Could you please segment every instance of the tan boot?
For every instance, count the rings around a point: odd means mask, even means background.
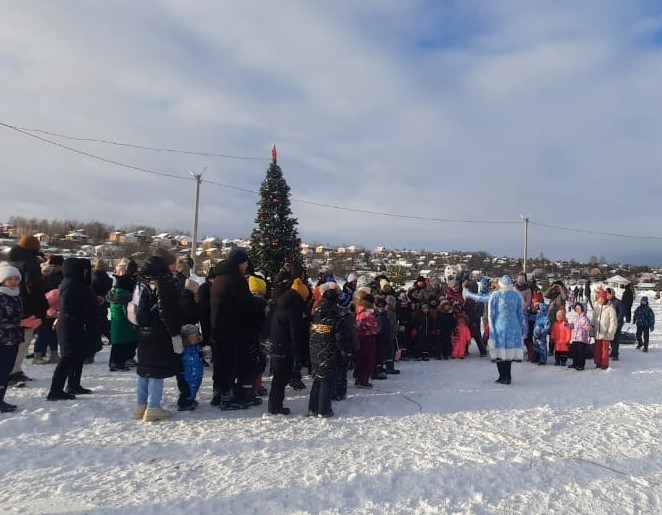
[[[145,405],[137,405],[133,415],[133,419],[136,420],[142,420],[144,416],[147,406]]]
[[[58,364],[60,360],[60,357],[58,351],[51,351],[48,362],[50,364]]]
[[[162,420],[170,418],[173,413],[160,407],[155,407],[153,408],[147,408],[144,413],[143,420],[144,422],[148,422]]]
[[[36,365],[44,365],[49,362],[45,359],[45,354],[43,353],[34,353],[33,364]]]

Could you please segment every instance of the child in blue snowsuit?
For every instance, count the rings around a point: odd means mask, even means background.
[[[545,365],[547,362],[547,337],[550,331],[550,322],[547,313],[547,305],[541,302],[538,306],[538,312],[534,319],[533,340],[533,345],[534,357],[533,362],[539,365]]]
[[[189,411],[194,410],[199,403],[195,400],[203,378],[204,371],[202,358],[200,354],[202,339],[200,332],[197,325],[187,324],[182,327],[181,332],[182,341],[184,346],[182,354],[183,372],[181,373],[183,377],[183,381],[187,387],[183,389],[180,386],[180,397],[178,401],[178,411]]]

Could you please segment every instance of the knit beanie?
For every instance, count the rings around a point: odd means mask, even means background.
[[[236,265],[240,265],[241,264],[249,261],[250,259],[248,255],[244,250],[240,249],[235,249],[229,254],[227,260]]]
[[[34,236],[30,235],[23,235],[19,240],[19,246],[24,249],[28,250],[39,251],[40,247],[40,243],[38,239]]]
[[[291,289],[297,292],[302,298],[305,301],[309,298],[310,292],[308,288],[300,278],[296,278],[292,284]]]
[[[187,324],[181,327],[181,334],[182,338],[184,338],[189,335],[194,334],[199,334],[200,332],[198,326],[193,324]]]
[[[4,282],[8,278],[17,276],[17,277],[21,278],[21,274],[19,270],[11,265],[7,262],[2,262],[0,265],[0,284]]]
[[[339,287],[337,283],[332,281],[329,281],[319,286],[319,291],[322,296],[325,292],[330,290],[333,289],[339,290]]]
[[[263,295],[266,294],[267,287],[267,283],[261,278],[253,275],[249,277],[248,282],[251,293],[255,293]]]
[[[647,302],[647,304],[649,300],[647,296],[644,296],[642,297],[640,302]]]
[[[172,253],[167,250],[163,248],[158,248],[154,251],[153,255],[159,257],[165,261],[166,265],[169,266],[176,263],[176,257]]]

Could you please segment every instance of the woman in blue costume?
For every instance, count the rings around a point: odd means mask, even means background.
[[[522,295],[514,289],[513,282],[509,276],[505,275],[498,280],[498,289],[488,295],[484,295],[472,293],[465,289],[463,295],[478,302],[485,302],[488,306],[489,333],[488,348],[490,359],[496,363],[499,373],[499,377],[496,382],[502,384],[511,384],[511,367],[512,361],[523,361],[523,345],[524,309]]]

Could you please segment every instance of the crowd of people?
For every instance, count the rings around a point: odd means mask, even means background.
[[[498,384],[512,384],[511,363],[523,360],[545,366],[552,355],[555,365],[584,370],[587,358],[593,356],[596,368],[608,369],[610,359],[619,360],[619,337],[624,321],[636,323],[638,347],[646,353],[656,317],[644,296],[632,317],[633,290],[626,290],[619,301],[613,290],[598,286],[569,289],[557,280],[544,293],[522,274],[513,282],[510,277],[470,279],[461,277],[448,279],[419,277],[409,290],[396,290],[387,276],[350,275],[338,281],[330,270],[321,272],[313,286],[303,269],[287,263],[271,281],[254,269],[247,253],[237,248],[209,271],[202,285],[191,278],[191,261],[159,248],[139,265],[131,259],[122,259],[110,275],[103,260],[92,265],[89,259],[40,256],[38,239],[26,235],[9,251],[9,261],[0,265],[0,413],[17,409],[4,400],[8,387],[25,387],[30,380],[23,371],[23,362],[34,339],[33,364],[56,364],[47,401],[71,400],[94,392],[80,385],[85,363],[93,362],[105,336],[110,344],[109,373],[121,373],[135,369],[137,375],[135,420],[154,421],[168,418],[173,414],[161,406],[165,379],[175,376],[178,390],[177,410],[195,410],[205,367],[212,367],[212,405],[226,411],[258,406],[268,394],[268,414],[285,416],[291,412],[284,404],[286,388],[306,389],[302,376],[305,370],[313,380],[309,395],[308,416],[333,417],[332,403],[346,399],[350,371],[357,389],[371,389],[374,382],[400,373],[395,364],[400,360],[461,360],[469,356],[472,341],[480,358],[488,357],[498,366]],[[261,383],[265,372],[272,377],[269,391]],[[587,318],[587,307],[592,307],[592,319]]]

